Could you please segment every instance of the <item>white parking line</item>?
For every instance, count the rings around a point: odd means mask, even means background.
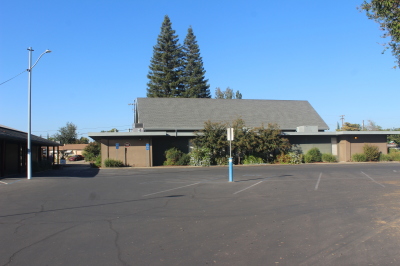
[[[381,184],[373,179],[373,178],[366,174],[367,173],[361,172],[362,173],[374,182],[378,184],[383,187],[386,187],[382,184]]]
[[[257,183],[250,186],[246,188],[241,190],[234,193],[232,194],[236,194],[248,189],[252,187],[261,183],[262,182],[264,181],[261,181]]]
[[[317,190],[322,176],[322,171],[319,176],[318,180],[315,187],[315,190]]]
[[[143,195],[143,197],[144,197],[152,195],[161,193],[170,191],[175,190],[177,189],[186,187],[191,186],[198,184],[200,183],[195,183],[193,184],[188,185],[175,188],[162,191],[149,194]]]
[[[8,184],[8,183],[0,181],[0,183],[7,184]]]

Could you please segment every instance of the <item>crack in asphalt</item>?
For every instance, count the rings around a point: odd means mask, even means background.
[[[96,204],[81,206],[70,207],[54,209],[44,210],[29,212],[13,214],[5,215],[0,215],[0,218],[16,216],[23,215],[33,214],[37,214],[49,212],[61,211],[79,209],[95,207],[112,205],[119,204],[124,204],[133,202],[144,201],[168,197],[169,196],[165,196],[163,197],[156,197],[144,199],[137,199],[122,201],[113,202]]]
[[[113,232],[114,232],[115,236],[114,240],[114,244],[117,250],[117,256],[119,261],[124,265],[128,266],[131,264],[129,264],[125,261],[122,258],[121,250],[119,244],[118,245],[119,237],[119,233],[113,226],[113,219],[111,220],[107,220],[107,221],[109,225],[109,229]]]
[[[40,240],[30,244],[22,248],[21,248],[12,254],[9,258],[8,262],[7,262],[1,266],[6,266],[10,264],[15,258],[18,254],[24,250],[25,250],[35,245],[53,237],[54,236],[55,236],[69,230],[79,225],[74,225],[59,231],[41,239]]]

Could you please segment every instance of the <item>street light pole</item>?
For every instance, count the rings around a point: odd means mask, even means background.
[[[52,51],[48,50],[47,50],[41,54],[33,66],[32,65],[32,51],[35,51],[30,47],[26,50],[30,51],[28,53],[28,70],[27,68],[28,74],[28,126],[27,147],[27,179],[31,179],[32,175],[32,160],[31,139],[31,88],[32,70],[33,68],[38,62],[45,53],[49,53]]]

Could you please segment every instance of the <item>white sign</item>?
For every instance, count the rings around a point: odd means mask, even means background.
[[[234,139],[234,133],[233,128],[227,128],[227,140],[229,141],[233,141]]]

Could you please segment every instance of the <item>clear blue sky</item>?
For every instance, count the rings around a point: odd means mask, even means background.
[[[395,60],[389,51],[382,55],[383,47],[377,43],[384,43],[378,25],[356,9],[363,0],[313,1],[298,0],[278,1],[257,0],[235,1],[161,1],[95,0],[44,1],[2,0],[0,4],[0,83],[16,75],[28,67],[28,47],[34,48],[33,61],[47,48],[53,51],[44,55],[32,73],[32,132],[36,135],[53,135],[60,128],[71,122],[77,125],[79,136],[86,136],[88,132],[97,132],[114,128],[124,131],[131,127],[133,120],[132,106],[128,105],[137,97],[145,97],[148,68],[164,16],[169,15],[174,29],[182,43],[191,24],[199,45],[211,91],[214,95],[215,88],[239,90],[246,99],[308,100],[333,131],[341,115],[345,115],[345,122],[360,123],[371,119],[384,128],[400,127],[398,91],[400,70],[394,70]],[[27,132],[27,72],[0,86],[0,124]]]

